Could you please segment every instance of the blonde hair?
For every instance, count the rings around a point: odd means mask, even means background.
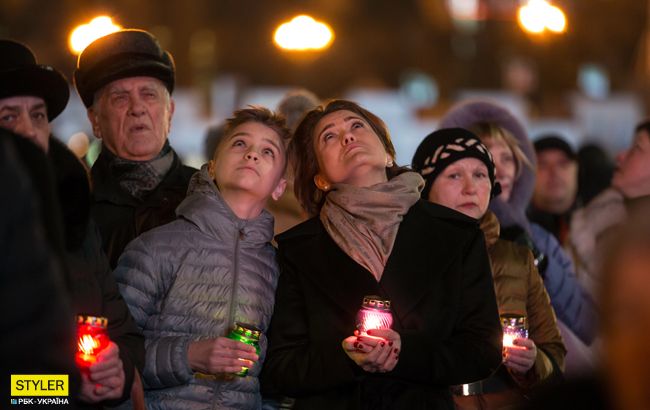
[[[520,176],[522,171],[522,167],[525,166],[534,172],[534,168],[531,162],[521,149],[517,140],[511,132],[504,128],[494,123],[483,122],[474,124],[470,129],[470,131],[474,132],[485,144],[486,140],[503,141],[512,152],[515,160],[516,170],[516,179]]]

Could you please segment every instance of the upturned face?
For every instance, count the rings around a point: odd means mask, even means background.
[[[219,188],[222,192],[232,192],[249,196],[260,202],[265,202],[269,196],[277,200],[282,194],[286,186],[286,182],[283,176],[286,160],[286,152],[280,136],[272,128],[257,122],[247,122],[238,126],[220,143],[214,158],[210,165],[210,172]]]
[[[321,189],[334,183],[344,183],[362,187],[370,186],[387,180],[386,171],[387,164],[392,160],[378,136],[365,119],[352,111],[340,110],[326,115],[316,124],[314,135],[314,146],[320,172],[314,178],[317,186]]]
[[[42,98],[31,96],[17,96],[0,99],[0,127],[10,130],[15,133],[33,141],[34,143],[47,152],[49,147],[49,138],[51,131],[50,124],[48,120],[46,103]]]
[[[450,164],[438,175],[433,183],[428,197],[429,201],[448,207],[476,219],[480,219],[486,212],[489,204],[491,185],[486,165],[481,161],[475,158],[464,158]]]
[[[99,91],[94,104],[88,111],[88,117],[91,122],[95,136],[103,140],[103,145],[118,157],[135,161],[146,161],[156,157],[163,147],[169,133],[174,106],[167,90],[162,82],[152,77],[130,77],[111,82]]]

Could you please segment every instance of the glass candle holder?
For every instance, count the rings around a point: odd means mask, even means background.
[[[378,296],[371,295],[364,297],[361,309],[358,311],[356,319],[356,327],[360,334],[367,335],[367,331],[373,329],[388,329],[392,328],[393,318],[390,307],[391,303],[390,300],[384,299]]]
[[[75,357],[76,363],[81,370],[88,369],[91,365],[95,363],[97,359],[97,355],[109,345],[110,340],[107,334],[107,318],[84,315],[77,315],[77,351]]]
[[[518,349],[524,349],[525,347],[514,345],[514,340],[518,338],[528,339],[528,325],[526,316],[514,314],[502,314],[500,318],[503,331],[503,347]]]
[[[241,342],[254,347],[258,356],[260,352],[259,341],[262,331],[255,326],[244,323],[236,322],[234,327],[227,336],[227,338]],[[242,370],[235,375],[245,377],[249,371],[248,367],[242,366]]]

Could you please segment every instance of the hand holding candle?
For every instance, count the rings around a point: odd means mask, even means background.
[[[525,374],[534,364],[537,353],[535,344],[532,340],[528,339],[527,320],[525,316],[521,315],[506,314],[500,316],[503,332],[503,347],[504,365],[513,372],[521,374]]]
[[[188,360],[191,368],[196,372],[211,375],[235,374],[243,371],[243,368],[251,368],[259,358],[255,347],[242,342],[225,337],[218,337],[194,341],[190,343],[188,350]]]
[[[122,396],[125,382],[125,376],[122,361],[119,356],[119,347],[113,342],[109,342],[108,346],[97,355],[95,362],[86,369],[82,374],[82,383],[80,393],[80,400],[87,402],[94,403],[105,400],[112,399],[116,399]]]
[[[376,296],[365,296],[361,308],[357,314],[356,321],[356,329],[354,335],[343,340],[342,345],[345,352],[354,362],[367,372],[387,372],[392,370],[397,363],[401,346],[401,339],[399,334],[391,329],[393,321],[392,314],[390,310],[390,301]]]

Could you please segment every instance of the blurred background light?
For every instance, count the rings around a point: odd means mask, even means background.
[[[439,88],[435,79],[426,73],[418,70],[408,70],[400,75],[400,93],[402,97],[412,108],[426,108],[434,106],[438,102],[439,96]]]
[[[550,4],[545,0],[530,0],[518,9],[518,20],[521,27],[526,31],[535,34],[540,34],[547,30],[557,33],[565,32],[567,23],[564,12],[559,8]]]
[[[610,95],[610,84],[609,75],[606,69],[601,65],[592,63],[588,63],[580,66],[578,74],[578,86],[582,93],[588,97],[597,100],[604,100]]]
[[[320,50],[327,48],[333,40],[334,34],[330,27],[326,24],[306,15],[300,15],[295,17],[290,21],[282,24],[277,28],[274,34],[274,41],[281,49],[297,51]]]
[[[90,43],[99,38],[119,30],[123,27],[114,23],[110,17],[106,16],[98,16],[88,23],[77,26],[71,33],[69,37],[69,49],[75,54],[80,54]]]

